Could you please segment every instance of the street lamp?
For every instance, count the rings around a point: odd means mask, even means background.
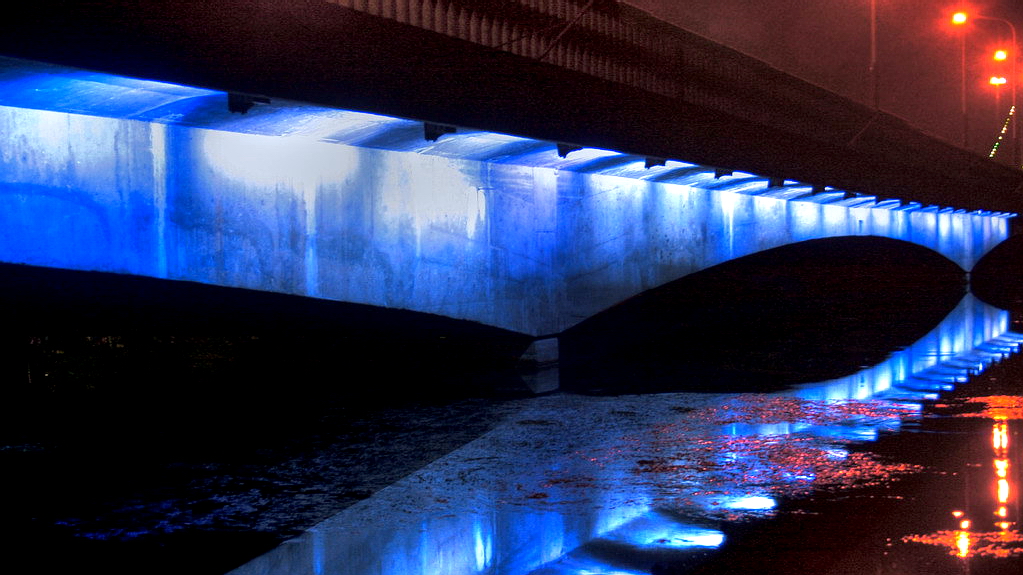
[[[1001,98],[1001,92],[1000,88],[1007,83],[1007,78],[1003,76],[992,76],[989,80],[989,84],[994,87],[995,95],[995,105],[999,120],[1001,118],[1000,106]]]
[[[1011,122],[1012,126],[1013,149],[1012,160],[1014,169],[1020,169],[1021,165],[1020,158],[1020,148],[1018,122],[1015,117],[1018,103],[1017,98],[1017,86],[1019,79],[1017,73],[1018,49],[1017,34],[1015,26],[1008,20],[1000,18],[981,15],[969,15],[965,12],[960,11],[952,15],[952,22],[956,25],[965,25],[969,19],[986,20],[1000,22],[1008,26],[1011,34],[1011,87],[1012,109],[1013,117]],[[961,37],[962,71],[962,92],[961,96],[964,119],[964,147],[966,143],[966,94],[965,33],[965,28]],[[1005,52],[1000,50],[1002,59],[1009,57]],[[995,58],[999,59],[997,52]]]

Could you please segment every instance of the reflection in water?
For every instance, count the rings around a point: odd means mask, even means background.
[[[978,398],[990,401],[982,414],[993,418],[991,440],[993,459],[991,470],[990,483],[983,482],[975,488],[978,494],[966,494],[970,497],[980,495],[979,499],[984,500],[983,494],[990,489],[994,494],[994,501],[970,513],[957,509],[951,513],[958,522],[958,529],[950,531],[944,530],[925,535],[912,535],[904,537],[904,541],[947,547],[952,555],[965,560],[975,557],[1004,558],[1023,554],[1023,536],[1018,529],[1020,507],[1014,479],[1011,470],[1015,468],[1010,449],[1010,422],[1006,412],[1013,413],[1017,416],[1013,418],[1019,421],[1021,402],[1019,397]]]
[[[521,409],[503,425],[232,572],[236,575],[265,574],[394,575],[648,573],[658,565],[674,564],[709,553],[726,543],[726,523],[773,516],[781,500],[824,490],[837,492],[884,483],[921,470],[919,466],[885,461],[867,452],[850,449],[850,444],[876,439],[880,431],[898,430],[905,419],[921,415],[920,399],[932,399],[1019,348],[1023,337],[1008,331],[1009,315],[967,296],[944,322],[917,343],[854,375],[773,394],[711,394],[677,393],[613,397],[547,396],[523,401]],[[1004,418],[995,423],[994,474],[1004,471],[1004,498],[999,490],[994,515],[1004,525],[999,537],[1018,537],[1010,472],[1013,468]],[[918,539],[946,545],[966,557],[993,546],[975,518],[963,514],[959,529]]]
[[[1023,397],[1017,396],[985,396],[968,398],[967,402],[975,405],[980,408],[980,412],[961,414],[963,416],[973,415],[973,416],[1005,421],[1012,420],[1023,420]]]

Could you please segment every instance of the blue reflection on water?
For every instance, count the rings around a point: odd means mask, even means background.
[[[316,573],[345,575],[440,574],[482,574],[523,575],[645,573],[658,561],[716,548],[726,541],[721,523],[774,513],[778,499],[830,488],[843,489],[886,480],[913,469],[894,469],[845,448],[851,443],[869,441],[920,414],[919,400],[934,393],[916,389],[915,380],[953,375],[954,383],[1019,349],[1023,336],[1008,332],[1008,314],[967,296],[945,321],[919,341],[856,374],[773,394],[664,394],[610,398],[552,395],[523,401],[503,425],[231,573],[237,574]]]
[[[777,504],[774,498],[765,496],[750,495],[730,499],[723,502],[724,507],[729,509],[752,510],[766,510],[775,508]]]

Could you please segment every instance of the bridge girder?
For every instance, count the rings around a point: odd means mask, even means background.
[[[1017,212],[1021,204],[1022,174],[919,133],[897,118],[871,110],[780,73],[771,76],[801,109],[814,110],[814,101],[842,111],[847,120],[810,133],[797,126],[768,125],[722,111],[599,78],[323,2],[296,3],[286,0],[202,0],[84,3],[65,0],[42,0],[25,5],[0,22],[0,54],[263,97],[274,97],[516,135],[726,168],[925,204]],[[745,106],[756,109],[763,94],[751,93]],[[852,125],[856,138],[842,138]],[[741,91],[731,90],[741,102]]]
[[[0,59],[0,230],[0,262],[121,273],[299,295],[424,312],[473,321],[535,336],[557,333],[633,295],[730,259],[804,240],[847,235],[879,235],[921,244],[944,255],[966,269],[1007,236],[1010,213],[946,209],[873,197],[679,161],[652,162],[644,156],[597,148],[569,149],[557,143],[471,129],[441,130],[430,140],[420,121],[273,100],[252,106],[245,114],[230,111],[228,93],[131,79],[18,60]]]

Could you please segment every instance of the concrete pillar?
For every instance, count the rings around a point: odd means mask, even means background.
[[[559,388],[559,346],[557,337],[547,337],[534,340],[521,356],[518,365],[521,378],[533,393],[539,394],[554,391]]]

